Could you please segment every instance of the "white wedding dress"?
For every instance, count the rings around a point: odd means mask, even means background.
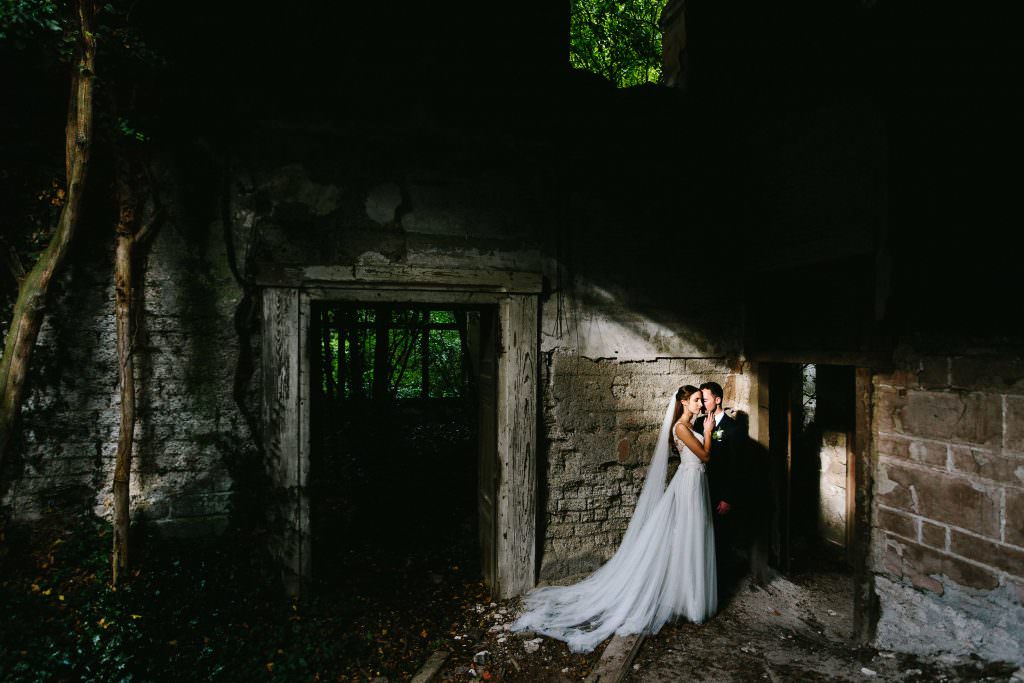
[[[717,608],[716,564],[709,492],[704,463],[673,434],[682,462],[667,488],[664,483],[667,471],[668,441],[675,404],[674,399],[670,404],[636,509],[621,543],[614,556],[587,578],[576,584],[535,589],[523,597],[525,611],[511,627],[513,631],[529,630],[565,641],[573,652],[590,651],[611,634],[656,633],[667,622],[678,616],[699,624],[712,616]]]

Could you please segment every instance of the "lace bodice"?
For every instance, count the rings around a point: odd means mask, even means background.
[[[705,469],[705,464],[676,434],[674,429],[672,434],[676,447],[680,454],[680,467],[692,468],[703,470]],[[703,444],[704,438],[702,433],[692,432],[698,441]]]

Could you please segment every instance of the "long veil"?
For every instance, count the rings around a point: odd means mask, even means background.
[[[531,630],[565,641],[573,651],[589,651],[614,632],[633,633],[651,627],[656,631],[671,615],[658,616],[657,604],[663,581],[638,582],[631,579],[636,571],[660,566],[657,544],[651,542],[651,534],[642,532],[665,493],[670,434],[676,402],[674,395],[669,401],[646,477],[632,517],[619,547],[611,559],[587,578],[573,585],[545,587],[533,590],[523,598],[525,611],[512,626],[514,631]]]

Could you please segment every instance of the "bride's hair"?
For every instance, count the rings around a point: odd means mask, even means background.
[[[676,400],[684,402],[688,400],[693,394],[700,391],[697,387],[690,385],[683,385],[676,391]]]

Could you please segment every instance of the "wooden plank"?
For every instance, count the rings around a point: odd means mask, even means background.
[[[841,365],[882,369],[892,366],[892,353],[883,351],[830,351],[814,352],[802,351],[798,352],[762,350],[756,350],[749,353],[748,360],[764,363],[782,363],[828,365]]]
[[[849,552],[854,572],[854,595],[853,634],[854,640],[864,643],[873,642],[878,616],[878,606],[874,591],[874,575],[870,568],[871,526],[871,509],[874,472],[872,421],[873,391],[872,373],[869,369],[857,368],[855,372],[855,421],[852,453],[854,461],[847,466],[855,469],[854,530]]]
[[[439,650],[434,652],[412,678],[410,683],[429,683],[434,680],[450,653],[445,650]]]
[[[481,572],[485,582],[497,595],[498,581],[496,570],[496,502],[498,479],[497,432],[497,384],[497,311],[492,308],[480,311],[479,319],[468,324],[469,349],[475,361],[479,403],[478,432],[478,534],[481,557]]]
[[[645,640],[645,636],[640,634],[622,636],[616,635],[608,643],[596,667],[585,679],[586,683],[619,683],[625,679],[640,647]]]
[[[394,265],[304,266],[281,266],[274,264],[262,265],[254,278],[258,284],[275,287],[304,287],[335,283],[349,288],[364,287],[375,289],[387,288],[408,289],[486,291],[508,293],[536,294],[542,291],[544,278],[538,273],[533,273],[485,269],[432,268],[422,266]]]
[[[499,307],[500,338],[501,342],[498,365],[498,464],[499,478],[497,504],[497,570],[498,598],[506,598],[521,594],[533,587],[535,582],[536,542],[536,491],[537,399],[538,302],[536,296],[514,296],[502,301]]]
[[[300,374],[299,297],[299,290],[277,289],[264,289],[262,305],[263,331],[261,364],[263,397],[262,406],[265,465],[271,484],[271,500],[268,506],[270,552],[282,567],[282,578],[288,593],[297,594],[304,569],[302,556],[299,443],[300,438],[299,401]]]
[[[350,302],[356,302],[369,305],[395,302],[417,304],[456,305],[467,305],[472,306],[496,304],[509,295],[498,292],[485,292],[425,290],[375,289],[322,286],[310,286],[302,289],[316,300]]]

